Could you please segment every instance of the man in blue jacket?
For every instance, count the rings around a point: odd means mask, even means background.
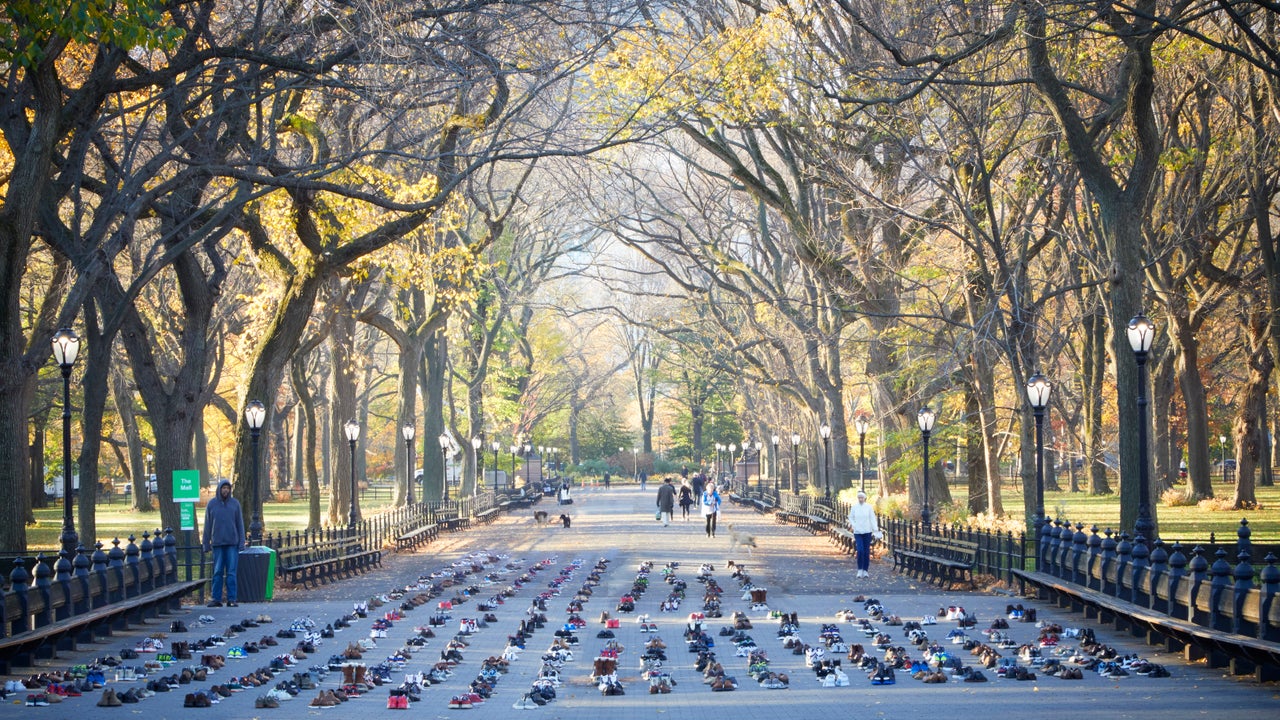
[[[227,593],[227,607],[237,607],[237,574],[239,550],[245,545],[245,532],[241,506],[232,495],[232,483],[224,478],[219,483],[216,496],[207,504],[202,545],[205,553],[213,552],[212,599],[208,607],[222,607],[223,577],[225,572]]]

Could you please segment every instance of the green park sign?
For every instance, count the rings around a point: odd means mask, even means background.
[[[173,501],[180,503],[194,503],[200,500],[199,478],[199,470],[174,470],[173,475]]]

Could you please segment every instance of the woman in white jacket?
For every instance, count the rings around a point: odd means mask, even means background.
[[[878,539],[882,536],[874,510],[873,506],[867,503],[867,497],[864,491],[859,490],[857,494],[857,502],[851,506],[848,518],[848,524],[854,536],[855,540],[857,571],[856,578],[869,577],[870,545],[873,538]]]

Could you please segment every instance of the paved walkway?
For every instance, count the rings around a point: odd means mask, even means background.
[[[764,586],[770,608],[798,615],[801,639],[816,644],[821,623],[838,623],[836,613],[846,608],[866,617],[859,595],[879,600],[886,610],[910,622],[954,604],[977,614],[980,630],[1005,613],[1008,596],[936,589],[893,574],[883,563],[873,564],[871,579],[854,580],[850,560],[825,540],[743,508],[726,506],[717,538],[706,538],[700,517],[663,527],[653,519],[655,490],[614,489],[577,491],[570,530],[557,523],[537,527],[528,510],[466,532],[444,537],[416,553],[387,556],[382,569],[359,578],[314,589],[280,591],[274,603],[215,609],[193,607],[154,623],[154,627],[120,635],[80,653],[44,663],[48,670],[115,654],[153,632],[168,630],[170,619],[184,619],[190,631],[166,638],[193,641],[225,630],[231,623],[266,612],[274,622],[246,630],[236,641],[243,642],[273,633],[300,617],[324,625],[351,611],[354,602],[410,585],[474,551],[487,551],[507,557],[472,578],[498,572],[499,581],[453,611],[454,619],[409,661],[406,672],[428,670],[462,618],[483,615],[474,605],[515,581],[530,566],[547,564],[492,613],[498,619],[473,635],[453,678],[426,689],[410,711],[414,716],[498,718],[526,712],[532,717],[631,720],[637,718],[894,718],[990,718],[993,712],[1064,716],[1189,718],[1193,717],[1274,718],[1280,710],[1280,697],[1274,684],[1257,685],[1166,655],[1106,628],[1096,628],[1098,640],[1166,665],[1173,677],[1108,679],[1086,670],[1083,680],[1071,681],[1046,676],[1027,682],[999,679],[989,670],[987,683],[924,684],[901,672],[895,685],[878,687],[845,662],[852,685],[825,689],[776,636],[777,621],[751,609],[725,565],[729,559],[744,564],[757,586]],[[206,680],[120,708],[97,708],[98,692],[46,707],[25,707],[25,692],[0,705],[0,718],[40,716],[89,720],[139,715],[151,720],[197,716],[294,719],[357,712],[364,717],[398,717],[399,710],[386,709],[388,690],[401,679],[334,709],[308,707],[318,691],[306,691],[275,709],[255,709],[254,702],[270,685],[238,692],[211,709],[183,708],[185,695],[263,666],[272,656],[265,652],[233,660]],[[599,559],[610,561],[581,616],[588,621],[573,660],[565,664],[556,700],[531,711],[512,709],[541,669],[539,657],[567,616],[567,604]],[[564,593],[547,601],[548,625],[535,633],[487,702],[467,710],[449,709],[449,701],[475,677],[484,658],[500,653],[533,601],[563,569],[577,561],[583,566],[563,582]],[[694,578],[702,563],[714,564],[716,581],[724,588],[725,619],[707,620],[721,664],[741,682],[736,692],[713,692],[703,682],[681,637],[690,611],[699,610],[702,587]],[[753,682],[728,639],[715,635],[734,610],[746,612],[753,622],[752,638],[768,653],[772,669],[790,674],[790,689],[768,691]],[[602,696],[588,677],[605,640],[596,638],[601,610],[623,619],[616,638],[625,648],[618,663],[625,696]],[[649,694],[638,659],[650,634],[642,633],[635,616],[647,612],[668,647],[665,668],[677,682],[671,694]],[[406,614],[364,659],[371,665],[402,646],[434,612],[435,600]],[[349,642],[367,637],[374,617],[398,604],[393,602],[324,643],[316,654],[277,680],[342,650]],[[669,589],[658,572],[671,562],[679,563],[676,575],[688,583],[688,598],[678,613],[658,610]],[[630,589],[643,560],[654,564],[649,591],[638,599],[634,613],[617,613],[617,600]],[[1083,618],[1023,601],[1044,620],[1080,628]],[[730,545],[733,530],[754,536],[758,546],[752,555]],[[1020,643],[1036,639],[1035,626],[1014,622],[1009,632]],[[939,625],[924,628],[940,643],[956,625],[939,616]],[[849,622],[838,622],[848,642],[865,642]],[[883,627],[897,642],[910,647],[899,627]],[[321,689],[338,687],[338,672],[321,682]],[[538,507],[556,515],[562,508],[545,502]],[[111,682],[121,692],[141,682]],[[198,617],[208,614],[216,620],[198,627]],[[279,653],[295,641],[280,640]],[[967,666],[976,660],[961,652]]]

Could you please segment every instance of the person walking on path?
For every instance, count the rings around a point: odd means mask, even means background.
[[[708,537],[715,537],[717,516],[721,505],[721,497],[714,483],[709,483],[701,496],[701,513],[704,517],[706,522],[706,533]]]
[[[672,518],[676,496],[676,491],[671,477],[666,477],[659,489],[657,496],[657,506],[659,510],[661,519],[664,527],[668,526]]]
[[[855,542],[857,570],[856,577],[860,578],[869,577],[870,547],[872,538],[878,539],[882,537],[873,506],[867,503],[867,494],[860,489],[857,494],[857,502],[851,506],[848,518],[848,524],[854,536]]]
[[[679,491],[679,498],[678,502],[682,509],[682,517],[687,521],[689,520],[690,508],[693,503],[693,492],[687,481],[683,481]]]
[[[210,607],[222,607],[222,593],[225,575],[227,606],[234,607],[238,606],[237,583],[238,557],[240,549],[245,546],[245,533],[243,517],[240,504],[232,495],[232,483],[224,478],[219,483],[216,497],[210,500],[206,507],[202,544],[204,552],[213,554],[213,572]]]
[[[691,482],[691,487],[693,498],[699,498],[704,490],[706,479],[706,474],[700,471],[700,472],[694,475]]]

